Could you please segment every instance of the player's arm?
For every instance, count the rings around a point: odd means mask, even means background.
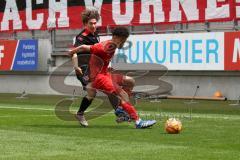
[[[74,71],[75,69],[76,74],[81,75],[83,75],[82,70],[78,65],[78,57],[76,53],[75,52],[72,56],[72,60]]]
[[[84,52],[90,52],[90,47],[92,46],[88,45],[82,45],[80,46],[75,48],[69,51],[68,54],[69,56],[73,56],[73,54]]]

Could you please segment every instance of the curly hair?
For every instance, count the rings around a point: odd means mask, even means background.
[[[124,38],[128,38],[129,36],[129,31],[126,27],[120,26],[115,28],[112,30],[112,36],[123,37]]]
[[[96,19],[96,21],[99,21],[100,17],[100,16],[97,10],[95,9],[88,9],[84,10],[81,14],[83,24],[87,24],[89,20],[94,19]]]

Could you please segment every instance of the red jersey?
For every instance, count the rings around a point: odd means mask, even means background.
[[[107,73],[108,69],[108,66],[110,62],[114,55],[116,48],[116,44],[115,44],[110,40],[102,42],[91,46],[90,50],[91,56],[89,64],[90,70],[90,78],[93,79],[95,78],[98,73],[103,73],[103,74]]]

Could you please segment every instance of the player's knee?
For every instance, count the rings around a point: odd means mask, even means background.
[[[96,92],[92,91],[90,92],[88,92],[87,97],[86,95],[87,99],[92,100],[95,98],[96,94]]]
[[[91,88],[87,88],[87,97],[90,101],[90,99],[94,99],[96,95],[96,90]]]
[[[132,86],[135,86],[135,78],[134,80],[131,76],[130,82]]]
[[[88,95],[85,97],[89,100],[94,100],[92,99],[96,98]]]
[[[93,99],[94,97],[95,99],[96,93],[97,92],[92,91],[87,93],[89,94],[87,95],[88,97]]]
[[[133,77],[126,76],[126,84],[127,82],[128,86],[132,86],[132,88],[135,84],[135,79],[131,78]]]

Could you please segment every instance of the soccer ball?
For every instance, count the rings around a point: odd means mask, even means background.
[[[170,118],[166,121],[165,125],[165,129],[167,133],[172,134],[176,134],[180,133],[180,132],[182,129],[182,124],[180,120],[174,118]]]

